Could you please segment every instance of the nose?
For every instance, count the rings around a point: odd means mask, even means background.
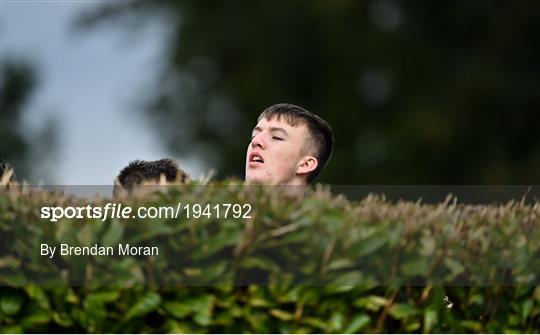
[[[251,143],[252,148],[253,148],[260,147],[258,148],[264,149],[264,146],[263,137],[261,133],[259,133],[252,138]]]

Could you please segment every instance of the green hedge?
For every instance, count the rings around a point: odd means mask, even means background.
[[[528,205],[521,202],[481,206],[458,205],[449,198],[444,203],[433,205],[404,202],[390,203],[374,195],[355,203],[320,188],[300,199],[291,198],[275,190],[237,186],[226,182],[221,184],[168,189],[148,196],[121,200],[131,206],[185,203],[251,203],[253,218],[248,220],[212,219],[108,220],[102,223],[98,220],[64,219],[52,224],[39,218],[41,206],[87,205],[88,200],[45,191],[0,190],[0,332],[261,332],[346,332],[515,332],[536,333],[540,331],[540,289],[538,285],[540,264],[540,204]],[[107,258],[103,256],[63,257],[50,261],[39,255],[38,243],[113,244],[119,241],[142,244],[157,243],[162,247],[158,257],[127,257]],[[111,199],[93,199],[94,204],[104,204]],[[79,285],[67,284],[75,278]]]

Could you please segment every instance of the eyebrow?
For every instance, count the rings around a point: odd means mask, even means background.
[[[272,127],[268,129],[271,131],[269,132],[281,132],[285,135],[288,136],[288,134],[286,130],[280,127]],[[253,129],[252,133],[256,131],[261,132],[262,130],[262,128],[258,126]]]

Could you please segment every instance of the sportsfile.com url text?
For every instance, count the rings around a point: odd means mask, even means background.
[[[40,218],[52,222],[56,222],[61,219],[65,218],[70,219],[99,219],[102,221],[109,219],[175,219],[181,218],[188,219],[197,219],[201,218],[214,219],[234,218],[251,219],[251,204],[242,204],[234,203],[217,204],[179,203],[175,206],[148,206],[138,207],[134,210],[132,207],[124,205],[120,203],[108,203],[102,206],[70,206],[64,207],[56,206],[42,207]]]

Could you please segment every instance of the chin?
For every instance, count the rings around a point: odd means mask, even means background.
[[[268,182],[260,178],[248,178],[245,180],[249,183],[256,184],[267,184]]]
[[[263,184],[271,184],[271,181],[267,179],[260,176],[254,175],[247,175],[246,178],[246,182],[252,183]]]

